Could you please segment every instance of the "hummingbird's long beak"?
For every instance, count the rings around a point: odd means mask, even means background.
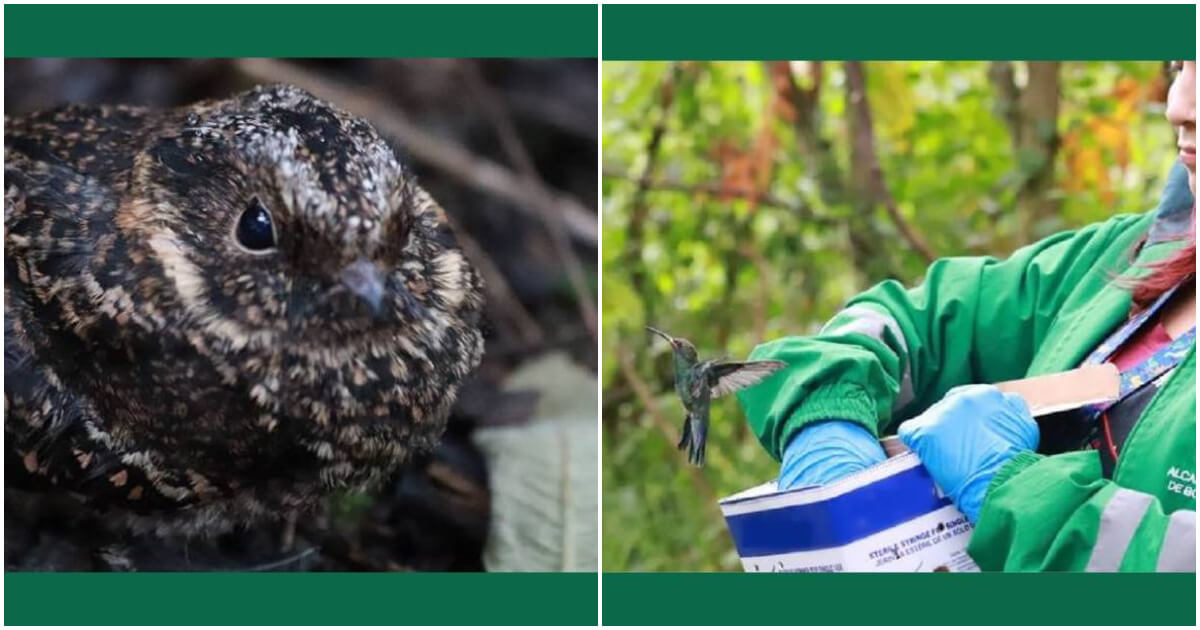
[[[658,335],[662,337],[666,340],[674,347],[676,344],[675,339],[670,335],[662,331],[646,325],[647,330]]]

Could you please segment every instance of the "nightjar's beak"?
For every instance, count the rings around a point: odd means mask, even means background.
[[[359,259],[342,270],[339,277],[343,285],[353,294],[364,301],[370,308],[373,315],[378,316],[381,312],[385,289],[382,275],[378,267],[373,263],[365,259]]]

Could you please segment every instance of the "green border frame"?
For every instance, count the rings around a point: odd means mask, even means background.
[[[934,573],[904,574],[701,574],[604,573],[603,578],[603,620],[606,625],[944,625],[960,626],[979,625],[1079,625],[1194,626],[1196,621],[1196,574],[1010,574],[996,573],[974,574]]]
[[[1194,57],[1196,5],[958,5],[654,6],[606,5],[604,41],[606,59],[768,59],[772,58],[879,59],[1154,59]],[[5,57],[225,57],[236,56],[373,57],[596,57],[596,5],[458,6],[428,5],[258,5],[84,6],[6,5]],[[144,624],[174,622],[197,624],[596,624],[598,577],[592,574],[5,574],[5,621],[12,624]],[[832,624],[842,623],[1139,624],[1195,625],[1196,575],[1002,575],[885,575],[604,574],[605,622],[684,624],[747,623]],[[1095,606],[1097,601],[1129,602],[1117,607]]]
[[[109,5],[5,5],[5,57],[545,57],[597,57],[597,5],[300,5]],[[593,573],[479,574],[414,573],[392,574],[197,573],[139,574],[5,573],[4,621],[10,624],[104,625],[195,624],[342,625],[377,624],[596,625],[599,576]]]
[[[435,573],[392,573],[384,574],[346,573],[179,573],[163,574],[5,573],[4,623],[13,625],[429,625],[596,625],[598,575],[589,573],[461,574]]]
[[[598,6],[593,5],[70,5],[4,5],[5,57],[525,57],[597,57]]]
[[[942,59],[1101,60],[1194,59],[1195,50],[1196,5],[838,5],[603,5],[603,52],[605,60],[734,60],[789,59],[934,60]]]

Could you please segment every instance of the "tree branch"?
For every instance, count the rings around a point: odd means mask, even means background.
[[[1028,220],[1023,223],[1022,240],[1027,242],[1036,237],[1033,228],[1042,219],[1057,213],[1058,202],[1048,194],[1053,185],[1054,157],[1058,148],[1059,139],[1057,128],[1060,94],[1059,70],[1061,62],[1053,61],[1027,62],[1029,77],[1027,84],[1020,94],[1020,122],[1016,139],[1017,158],[1023,175],[1023,182],[1018,195],[1018,205],[1028,209]]]
[[[806,205],[788,202],[768,194],[764,195],[754,190],[727,187],[717,184],[687,183],[666,179],[645,181],[645,190],[650,191],[666,191],[719,198],[733,198],[756,202],[761,205],[790,211],[811,222],[826,225],[834,225],[839,222],[832,218],[813,214],[812,210]],[[641,182],[643,181],[614,167],[605,167],[602,172],[603,177]]]
[[[1039,62],[1027,62],[1028,80],[1023,88],[1017,86],[1012,62],[993,62],[989,68],[989,77],[997,93],[996,110],[1005,120],[1010,133],[1011,143],[1016,158],[1020,184],[1017,193],[1017,209],[1024,214],[1020,223],[1020,239],[1024,242],[1034,239],[1033,228],[1041,219],[1057,212],[1058,202],[1046,194],[1053,185],[1054,159],[1059,143],[1057,128],[1060,94],[1060,61]]]
[[[845,70],[854,127],[852,150],[867,168],[871,195],[876,200],[883,203],[889,216],[895,224],[902,237],[929,263],[938,257],[925,241],[907,222],[899,211],[894,198],[887,187],[876,149],[871,115],[866,90],[863,66],[861,61],[846,61]]]
[[[1020,111],[1019,106],[1020,90],[1016,84],[1014,67],[1012,61],[994,61],[989,65],[988,72],[989,79],[997,93],[994,103],[994,112],[1006,121],[1014,138],[1018,132]]]
[[[764,254],[751,244],[747,244],[742,247],[741,252],[755,267],[758,281],[758,287],[756,299],[753,311],[753,316],[755,335],[755,340],[761,340],[766,338],[767,317],[770,301],[772,281],[771,267]]]
[[[672,63],[659,89],[659,115],[653,127],[645,149],[646,161],[645,166],[637,181],[637,187],[631,201],[630,221],[626,233],[626,246],[622,255],[628,265],[631,283],[636,293],[642,296],[648,320],[653,318],[653,303],[648,299],[644,267],[639,260],[643,247],[644,231],[648,210],[646,195],[659,155],[659,150],[673,102],[675,83],[680,73],[680,63]]]

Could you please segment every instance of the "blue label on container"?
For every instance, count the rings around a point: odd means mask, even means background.
[[[728,516],[726,520],[739,554],[743,558],[838,547],[885,530],[951,504],[949,499],[941,496],[924,466],[915,466],[846,493],[817,502]]]

